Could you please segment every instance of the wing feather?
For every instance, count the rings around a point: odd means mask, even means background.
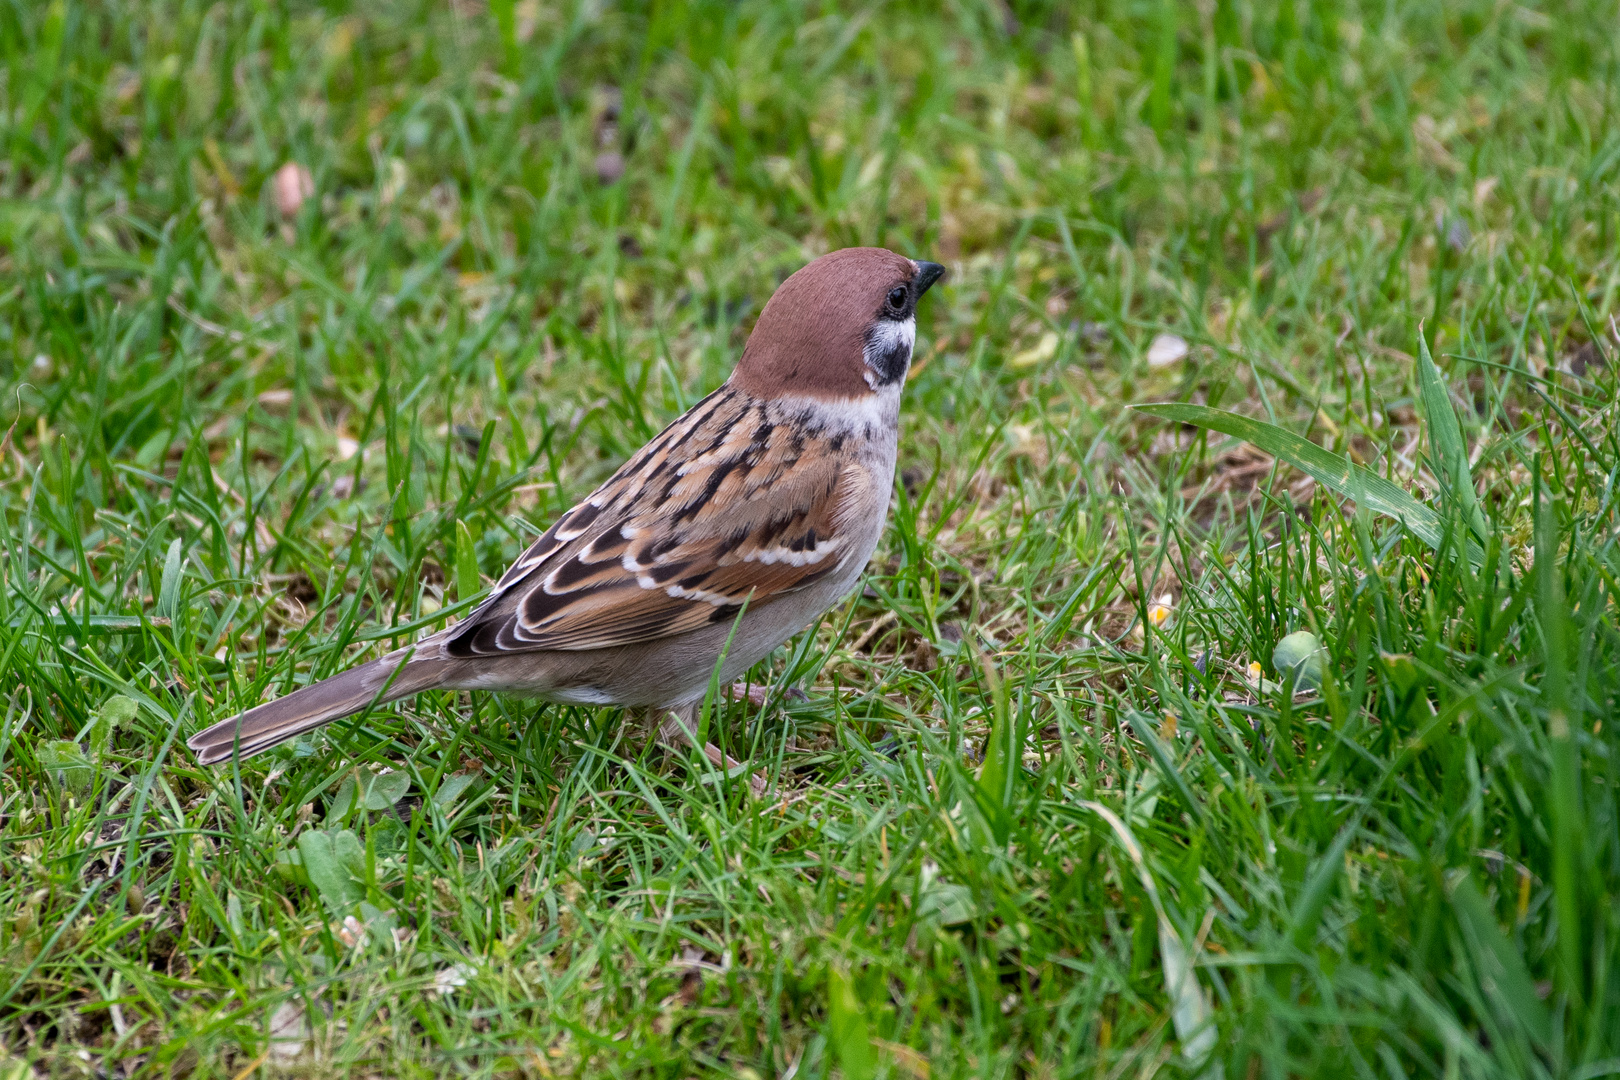
[[[755,606],[805,587],[842,566],[850,553],[845,525],[850,513],[864,510],[874,487],[864,468],[853,462],[837,436],[808,433],[772,414],[771,407],[724,386],[662,432],[585,500],[567,512],[521,556],[499,583],[496,594],[462,624],[446,643],[451,656],[472,656],[535,650],[587,650],[654,640],[734,617],[745,602]]]

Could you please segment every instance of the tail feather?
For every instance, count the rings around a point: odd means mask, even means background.
[[[244,759],[272,748],[311,729],[361,711],[375,701],[380,704],[409,696],[438,685],[446,665],[440,660],[407,661],[394,677],[400,659],[386,656],[298,690],[213,725],[187,740],[199,763],[207,765],[228,759],[234,752]]]

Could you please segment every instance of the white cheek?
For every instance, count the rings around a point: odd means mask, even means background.
[[[902,321],[882,320],[874,325],[869,333],[864,352],[868,364],[872,364],[880,358],[890,354],[898,348],[903,348],[909,359],[915,340],[915,316]]]

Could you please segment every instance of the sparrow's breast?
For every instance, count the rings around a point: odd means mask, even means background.
[[[838,586],[840,599],[861,575],[882,536],[891,496],[897,459],[900,388],[897,384],[857,399],[833,400],[784,398],[774,404],[780,426],[802,433],[804,442],[814,447],[816,453],[837,460],[838,492],[834,522],[841,545],[839,568],[827,584]]]

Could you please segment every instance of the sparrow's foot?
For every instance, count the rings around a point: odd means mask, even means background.
[[[762,708],[770,698],[772,688],[766,685],[752,684],[739,681],[730,686],[730,693],[733,698],[745,698],[757,708]],[[808,700],[808,695],[794,687],[789,687],[781,696],[789,700],[800,701]]]
[[[701,749],[713,766],[728,771],[749,769],[747,777],[751,790],[756,797],[763,798],[767,792],[768,785],[764,777],[750,767],[721,752],[713,743],[705,743]]]
[[[659,729],[659,742],[672,750],[678,745],[695,746],[698,705],[689,705],[677,709],[665,710]],[[712,743],[706,742],[699,748],[712,765],[728,772],[748,770],[749,766],[730,757]],[[763,797],[769,789],[765,778],[756,771],[749,770],[747,775],[750,788],[756,797]]]

